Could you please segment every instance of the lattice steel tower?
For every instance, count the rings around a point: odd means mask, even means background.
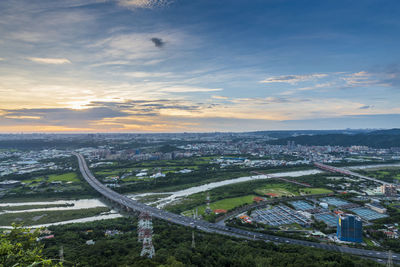
[[[140,255],[143,256],[147,255],[147,257],[152,258],[155,254],[155,250],[152,241],[153,226],[152,224],[151,217],[148,212],[143,212],[139,214],[138,229],[138,240],[143,242],[143,245],[142,250]]]
[[[212,212],[211,208],[210,207],[210,196],[208,191],[206,201],[206,206],[205,213],[207,214],[211,214]]]
[[[391,267],[395,266],[393,264],[392,254],[392,251],[390,250],[388,253],[388,260],[386,265],[387,267]]]

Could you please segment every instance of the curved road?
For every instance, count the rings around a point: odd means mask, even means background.
[[[112,190],[101,183],[96,179],[90,171],[83,156],[77,153],[73,153],[78,159],[80,170],[85,180],[97,191],[105,197],[113,202],[117,203],[129,210],[132,210],[140,212],[147,212],[153,217],[188,227],[196,228],[200,230],[213,233],[217,233],[233,237],[257,240],[271,241],[277,243],[282,243],[300,245],[351,254],[359,256],[372,258],[380,262],[384,262],[388,256],[388,252],[383,252],[353,248],[336,245],[332,245],[300,240],[253,232],[207,222],[176,214],[147,205],[131,199]],[[393,253],[393,260],[396,261],[400,260],[400,254]]]

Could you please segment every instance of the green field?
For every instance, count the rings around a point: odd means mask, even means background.
[[[251,204],[255,195],[249,195],[245,196],[232,198],[229,198],[210,203],[210,207],[212,210],[219,209],[230,210],[242,205],[247,204]],[[197,207],[199,215],[203,215],[205,211],[206,205],[202,205]],[[197,208],[183,212],[184,216],[191,216],[196,209]]]
[[[23,180],[24,183],[36,183],[44,181],[51,182],[57,181],[68,182],[78,182],[80,181],[75,172],[68,172],[70,173],[60,174],[61,175],[54,174],[50,175],[47,177],[35,177],[31,179]]]
[[[49,175],[48,181],[51,182],[55,181],[70,182],[77,182],[81,181],[77,178],[77,174],[74,172],[69,172],[71,173],[67,173],[59,175]]]
[[[303,188],[305,189],[300,189],[300,193],[309,195],[320,194],[328,194],[334,192],[328,189],[322,188]]]
[[[297,191],[294,189],[288,187],[283,184],[269,184],[265,186],[260,188],[257,188],[254,192],[260,195],[269,195],[274,197],[291,196],[295,196],[299,195]]]

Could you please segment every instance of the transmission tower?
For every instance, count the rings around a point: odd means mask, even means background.
[[[192,230],[192,244],[191,245],[193,250],[195,247],[195,237],[194,230]]]
[[[388,260],[386,265],[387,267],[391,267],[395,266],[393,264],[392,256],[392,252],[393,251],[389,250],[388,255]]]
[[[61,246],[59,252],[60,261],[63,262],[64,260],[64,250],[63,246]]]
[[[210,207],[210,196],[208,191],[206,201],[206,206],[207,204],[205,211],[206,214],[211,214],[212,211]]]
[[[155,250],[152,241],[153,226],[152,224],[151,217],[148,212],[143,212],[139,214],[138,229],[138,240],[143,242],[143,245],[142,250],[140,255],[143,256],[147,255],[147,257],[152,258],[155,254]]]

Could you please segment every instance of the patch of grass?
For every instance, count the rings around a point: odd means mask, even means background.
[[[49,175],[48,181],[51,182],[55,181],[70,182],[77,182],[81,181],[77,178],[77,174],[74,172],[69,172],[71,173],[67,173],[59,175]]]
[[[253,197],[254,199],[255,195],[249,195],[245,196],[232,198],[229,198],[210,203],[210,208],[213,210],[218,209],[231,210],[237,207],[245,204],[249,204],[253,202]],[[206,205],[202,205],[197,207],[198,210],[198,214],[202,215],[205,213]],[[191,210],[183,212],[183,214],[187,216],[191,216],[196,209],[196,208]]]
[[[319,194],[325,194],[332,193],[333,191],[328,189],[322,188],[303,188],[299,190],[301,191],[300,192],[304,194],[310,195]]]
[[[369,239],[364,237],[363,240],[367,245],[367,246],[371,246],[374,247],[375,246],[373,242]]]
[[[47,177],[39,176],[40,177],[35,177],[31,179],[23,180],[24,183],[31,183],[48,182],[58,181],[67,182],[80,182],[75,172],[68,172],[70,173],[60,174],[52,174]]]
[[[106,176],[112,176],[110,175],[114,176],[119,175],[120,172],[124,172],[125,171],[121,169],[117,169],[115,170],[104,170],[95,172],[95,175]]]
[[[23,182],[26,183],[38,183],[43,181],[46,179],[43,177],[36,177],[31,179],[25,180],[21,181]]]
[[[101,213],[109,211],[109,208],[103,207],[98,207],[94,208],[77,210],[49,211],[32,212],[14,213],[2,214],[0,217],[0,225],[5,226],[10,226],[13,222],[17,223],[21,223],[24,225],[35,225],[56,222],[76,219],[81,218],[89,217],[97,215]]]
[[[283,184],[269,184],[260,188],[255,189],[255,192],[260,195],[264,195],[276,197],[289,196],[295,196],[300,195],[296,191],[287,187]]]

